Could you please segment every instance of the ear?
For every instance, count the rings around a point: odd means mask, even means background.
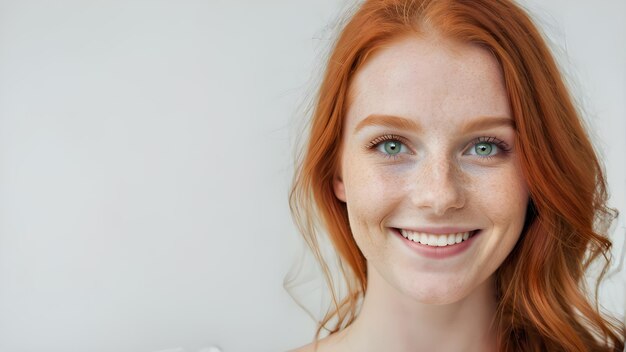
[[[342,179],[340,175],[335,175],[333,179],[333,185],[335,196],[340,200],[345,203],[346,201],[345,191],[345,187]]]

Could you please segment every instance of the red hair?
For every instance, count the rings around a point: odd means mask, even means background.
[[[498,303],[495,324],[500,351],[621,351],[624,347],[624,324],[616,320],[602,315],[597,305],[597,288],[610,262],[611,243],[606,232],[616,213],[606,206],[607,194],[603,170],[554,60],[541,35],[526,13],[510,0],[370,0],[363,3],[343,29],[331,53],[317,99],[311,122],[309,139],[295,176],[290,198],[291,209],[300,230],[324,270],[335,305],[318,324],[316,340],[324,327],[332,334],[351,324],[358,313],[358,303],[367,288],[366,260],[352,237],[345,204],[336,199],[332,183],[338,167],[343,122],[351,79],[372,52],[402,35],[436,34],[444,38],[480,46],[491,52],[500,63],[517,132],[516,139],[521,165],[531,198],[524,228],[516,246],[495,274]],[[319,247],[317,221],[325,228],[337,254],[348,294],[337,300],[331,275]],[[600,257],[605,260],[602,272],[596,284],[595,305],[588,296],[584,276],[590,264]],[[334,327],[327,327],[333,318]]]

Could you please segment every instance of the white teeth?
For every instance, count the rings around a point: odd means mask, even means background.
[[[437,247],[441,247],[456,244],[468,239],[470,235],[470,232],[455,233],[447,234],[431,234],[427,233],[417,232],[406,230],[400,230],[401,234],[406,238],[412,241],[427,245]]]

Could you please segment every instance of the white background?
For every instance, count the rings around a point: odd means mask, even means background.
[[[214,0],[70,1],[1,0],[0,5],[0,351],[139,351],[195,352],[217,344],[224,352],[280,351],[307,343],[313,337],[314,324],[283,290],[283,278],[299,253],[300,237],[292,224],[287,201],[294,149],[306,99],[311,96],[339,14],[351,1],[226,1]],[[626,2],[622,0],[582,1],[525,1],[548,32],[604,156],[612,193],[611,204],[626,213]],[[624,315],[624,270],[606,284],[602,302],[613,311]],[[623,218],[615,227],[616,256],[622,256],[625,228]]]

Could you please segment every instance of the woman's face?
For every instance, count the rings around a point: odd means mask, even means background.
[[[378,50],[359,70],[351,83],[349,104],[344,123],[340,169],[334,183],[335,196],[346,203],[351,227],[355,240],[368,262],[368,267],[399,291],[423,303],[440,304],[455,302],[465,297],[492,275],[510,252],[521,235],[529,195],[517,159],[512,114],[498,63],[489,52],[478,47],[431,38],[406,37]]]

